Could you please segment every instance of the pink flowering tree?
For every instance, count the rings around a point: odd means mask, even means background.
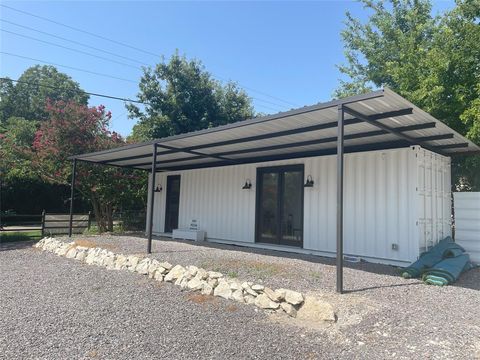
[[[49,116],[47,121],[43,122],[37,131],[33,142],[31,159],[33,168],[40,177],[49,182],[69,185],[71,180],[71,168],[72,162],[68,158],[73,155],[103,150],[126,144],[120,135],[108,129],[111,113],[106,111],[104,106],[90,107],[72,102],[65,102],[61,101],[53,102],[48,101],[46,109]],[[145,174],[134,171],[79,162],[77,168],[77,176],[76,189],[83,197],[91,202],[98,227],[101,232],[113,230],[112,212],[121,205],[127,206],[142,199],[145,192]]]

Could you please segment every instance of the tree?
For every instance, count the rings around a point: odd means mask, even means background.
[[[2,129],[0,129],[0,170],[3,181],[14,181],[14,179],[31,179],[36,177],[32,170],[30,164],[30,147],[33,142],[37,128],[37,122],[24,119],[20,117],[10,117],[4,124]]]
[[[122,138],[117,134],[108,130],[108,126],[111,115],[103,106],[89,108],[85,106],[71,102],[58,101],[48,103],[46,109],[49,119],[43,122],[35,135],[32,148],[32,165],[35,171],[46,181],[56,184],[69,184],[71,177],[71,162],[68,158],[73,155],[89,152],[103,150],[125,144]],[[100,231],[113,231],[113,223],[112,214],[115,208],[126,202],[133,202],[143,197],[145,184],[144,176],[138,172],[92,164],[80,163],[78,167],[78,171],[76,187],[83,197],[91,202]]]
[[[53,100],[74,101],[80,104],[87,105],[89,96],[83,92],[78,83],[74,81],[67,75],[58,71],[54,66],[43,66],[37,65],[27,69],[15,83],[10,80],[0,80],[0,124],[5,123],[9,117],[22,117],[28,120],[34,120],[43,121],[47,119],[48,114],[45,109],[47,99]]]
[[[250,98],[235,83],[229,83],[223,86],[208,73],[200,61],[194,60],[188,61],[185,57],[175,53],[168,63],[164,61],[158,64],[154,69],[146,68],[140,82],[139,100],[146,103],[144,110],[132,104],[127,105],[130,118],[138,118],[139,122],[133,128],[132,139],[139,141],[169,136],[243,120],[253,117],[254,113]]]
[[[347,64],[339,66],[340,71],[349,77],[349,81],[343,81],[335,93],[337,97],[346,96],[368,91],[376,87],[387,86],[444,122],[455,130],[480,144],[478,133],[480,121],[479,111],[480,85],[480,7],[478,1],[458,0],[455,8],[441,16],[432,17],[430,1],[424,0],[392,0],[388,2],[372,0],[362,0],[365,7],[373,12],[366,23],[362,23],[347,12],[346,28],[342,33]],[[467,160],[455,159],[454,174],[457,180],[457,185],[480,190],[480,160],[473,158]]]

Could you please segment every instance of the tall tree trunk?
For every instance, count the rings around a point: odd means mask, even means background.
[[[99,232],[101,233],[106,231],[105,222],[101,209],[101,206],[99,202],[96,198],[92,196],[91,199],[92,204],[96,221]]]
[[[113,232],[113,209],[111,204],[107,204],[105,207],[106,211],[105,214],[106,216],[107,228],[109,232]]]

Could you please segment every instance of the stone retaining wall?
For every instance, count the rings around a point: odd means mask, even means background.
[[[66,243],[54,238],[42,238],[34,247],[62,256],[80,261],[90,265],[102,266],[109,270],[125,270],[138,273],[160,282],[170,282],[187,290],[200,292],[205,295],[211,295],[248,304],[252,304],[262,309],[285,313],[292,317],[297,317],[297,312],[304,305],[306,298],[302,293],[286,289],[279,289],[273,290],[262,285],[249,282],[240,282],[234,279],[228,279],[221,273],[207,270],[193,266],[173,265],[167,262],[159,262],[158,260],[131,255],[117,254],[102,248],[90,248],[78,245],[74,242]],[[330,304],[318,301],[316,306],[321,305],[322,314],[319,320],[328,321],[335,321],[336,317]],[[307,297],[309,305],[317,300]]]

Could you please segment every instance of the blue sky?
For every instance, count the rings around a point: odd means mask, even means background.
[[[0,51],[113,76],[124,80],[115,79],[58,66],[59,70],[68,74],[87,91],[135,99],[141,74],[140,63],[150,65],[157,63],[162,55],[168,58],[177,49],[188,57],[200,59],[211,73],[220,80],[231,79],[243,86],[252,98],[257,111],[271,113],[330,99],[341,75],[334,65],[344,62],[340,33],[347,9],[359,18],[366,19],[368,14],[359,3],[351,1],[281,2],[159,2],[108,1],[98,2],[2,1],[2,4],[106,37],[146,51],[142,52],[0,6],[0,29]],[[111,127],[123,135],[128,135],[136,121],[128,118],[123,102],[91,96],[90,105],[104,104],[113,114]],[[17,79],[25,69],[39,62],[0,53],[0,75]],[[14,23],[83,43],[135,60],[135,62],[106,54],[14,25]],[[9,32],[13,32],[84,51],[130,65],[117,64],[15,35]],[[434,1],[434,13],[441,12],[454,6],[454,1]]]

